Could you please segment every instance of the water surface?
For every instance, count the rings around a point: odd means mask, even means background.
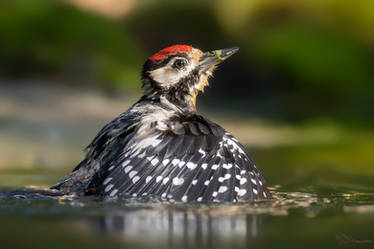
[[[0,171],[0,234],[1,248],[106,248],[251,248],[374,248],[374,187],[372,163],[372,157],[368,156],[352,161],[346,151],[355,152],[344,145],[324,146],[304,146],[262,149],[249,149],[256,157],[256,162],[263,171],[270,185],[274,200],[257,202],[252,204],[222,205],[173,204],[139,200],[106,200],[91,198],[76,199],[39,194],[30,190],[14,192],[13,189],[32,184],[38,188],[49,186],[70,169],[57,170],[43,169],[14,170],[6,169]]]

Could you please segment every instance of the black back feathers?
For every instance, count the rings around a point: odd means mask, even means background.
[[[223,202],[252,201],[258,199],[270,198],[270,194],[265,186],[265,181],[250,159],[248,155],[236,139],[219,126],[196,114],[187,118],[171,120],[168,125],[170,129],[165,131],[159,131],[125,146],[109,164],[98,171],[87,189],[95,189],[94,194],[107,195],[112,197],[121,196],[153,196],[172,201],[195,202]]]

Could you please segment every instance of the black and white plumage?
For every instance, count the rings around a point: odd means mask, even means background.
[[[214,53],[204,54],[199,50],[185,45],[177,45],[160,51],[147,61],[143,70],[143,80],[145,95],[135,104],[104,127],[88,147],[86,158],[77,166],[73,172],[52,187],[67,194],[88,195],[102,195],[112,197],[145,197],[152,196],[171,201],[194,202],[226,202],[249,201],[272,198],[262,175],[251,160],[243,146],[229,133],[220,126],[197,114],[195,108],[196,93],[207,84],[207,80],[216,64],[236,52],[232,49],[215,51]],[[175,70],[171,71],[177,60],[184,60]],[[161,75],[171,73],[165,77]]]

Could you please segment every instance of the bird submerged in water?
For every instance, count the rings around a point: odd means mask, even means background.
[[[143,66],[142,77],[144,94],[140,100],[105,126],[97,135],[87,148],[86,157],[70,174],[51,187],[65,194],[81,195],[94,195],[114,197],[156,197],[164,200],[182,202],[230,202],[251,201],[271,198],[263,177],[250,158],[243,146],[233,136],[220,126],[197,114],[195,105],[197,93],[203,90],[217,65],[238,51],[236,47],[204,53],[198,49],[187,45],[175,45],[163,49],[148,59]]]

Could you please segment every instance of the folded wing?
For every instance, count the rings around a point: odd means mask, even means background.
[[[194,202],[226,202],[249,201],[272,198],[266,187],[264,178],[253,163],[243,147],[235,138],[218,125],[199,116],[195,115],[188,119],[171,121],[167,130],[153,132],[146,136],[133,138],[108,164],[97,172],[86,192],[93,194],[107,195],[112,197],[119,196],[154,196],[173,201]]]

